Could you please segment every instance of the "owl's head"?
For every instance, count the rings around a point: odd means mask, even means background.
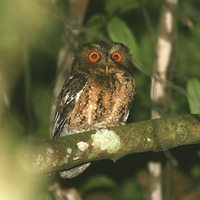
[[[123,74],[126,72],[132,73],[133,67],[132,61],[131,60],[131,56],[127,47],[121,43],[113,42],[109,44],[108,44],[104,42],[90,42],[92,43],[87,43],[79,47],[72,66],[72,73],[93,73],[101,75],[106,75]]]

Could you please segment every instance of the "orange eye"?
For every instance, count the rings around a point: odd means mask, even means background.
[[[112,59],[117,62],[120,62],[121,60],[121,55],[118,53],[116,52],[112,54]]]
[[[90,53],[89,56],[89,60],[92,62],[96,62],[99,58],[100,57],[98,52],[94,51]]]

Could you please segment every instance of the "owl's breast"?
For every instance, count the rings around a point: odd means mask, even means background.
[[[130,107],[133,101],[134,97],[135,89],[135,85],[134,80],[131,75],[127,75],[113,76],[97,76],[92,75],[88,77],[88,80],[86,85],[76,98],[75,106],[69,118],[69,123],[64,126],[72,131],[77,132],[82,132],[90,130],[95,128],[102,127],[108,127],[117,124],[117,123],[126,121],[129,113]]]

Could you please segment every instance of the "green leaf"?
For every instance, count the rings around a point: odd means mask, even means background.
[[[200,165],[198,164],[194,164],[196,165],[193,165],[190,171],[191,175],[193,176],[191,177],[198,178],[200,177]]]
[[[119,192],[118,199],[131,200],[135,199],[135,200],[139,199],[140,200],[144,200],[144,197],[140,187],[139,186],[136,179],[133,177],[132,177],[128,179],[123,183]]]
[[[140,46],[139,51],[141,56],[142,54],[142,62],[144,66],[149,67],[147,68],[153,70],[153,64],[154,54],[151,41],[149,34],[143,34],[140,38]]]
[[[139,59],[139,55],[138,46],[135,38],[133,33],[128,26],[123,20],[116,17],[114,18],[112,18],[108,23],[106,29],[107,27],[107,32],[109,36],[113,41],[122,43],[128,46],[130,50],[130,52],[135,59]]]
[[[117,186],[113,179],[111,179],[111,178],[104,175],[97,175],[95,176],[90,178],[84,183],[80,189],[80,193],[83,194],[87,192],[95,189],[106,188],[112,189],[116,187]]]
[[[96,40],[100,40],[97,36],[102,34],[100,28],[100,27],[102,23],[102,15],[100,14],[96,14],[92,16],[91,16],[87,22],[86,27],[87,27],[85,35],[85,42],[91,42]]]
[[[89,18],[87,22],[87,26],[100,25],[101,24],[103,15],[99,13],[98,13],[94,15]]]
[[[132,10],[138,7],[139,5],[139,1],[137,0],[122,0],[124,1],[120,0],[107,0],[105,6],[105,10],[109,13],[111,13],[116,10],[122,13],[125,12],[131,11]]]
[[[189,94],[190,95],[194,98],[190,98],[188,95],[188,99],[190,110],[190,112],[193,114],[199,114],[200,112],[200,81],[199,81],[196,79],[191,79],[190,81],[189,79],[187,86],[187,90]]]

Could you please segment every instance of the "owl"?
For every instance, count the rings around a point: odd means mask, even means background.
[[[122,124],[126,122],[129,112],[129,111],[134,99],[135,89],[135,82],[133,76],[133,66],[131,56],[128,49],[125,45],[115,42],[107,43],[99,41],[101,42],[95,42],[87,43],[79,47],[72,64],[71,73],[67,78],[61,90],[56,102],[56,109],[53,126],[51,138],[55,138],[67,135],[89,131],[93,129],[105,128]]]

